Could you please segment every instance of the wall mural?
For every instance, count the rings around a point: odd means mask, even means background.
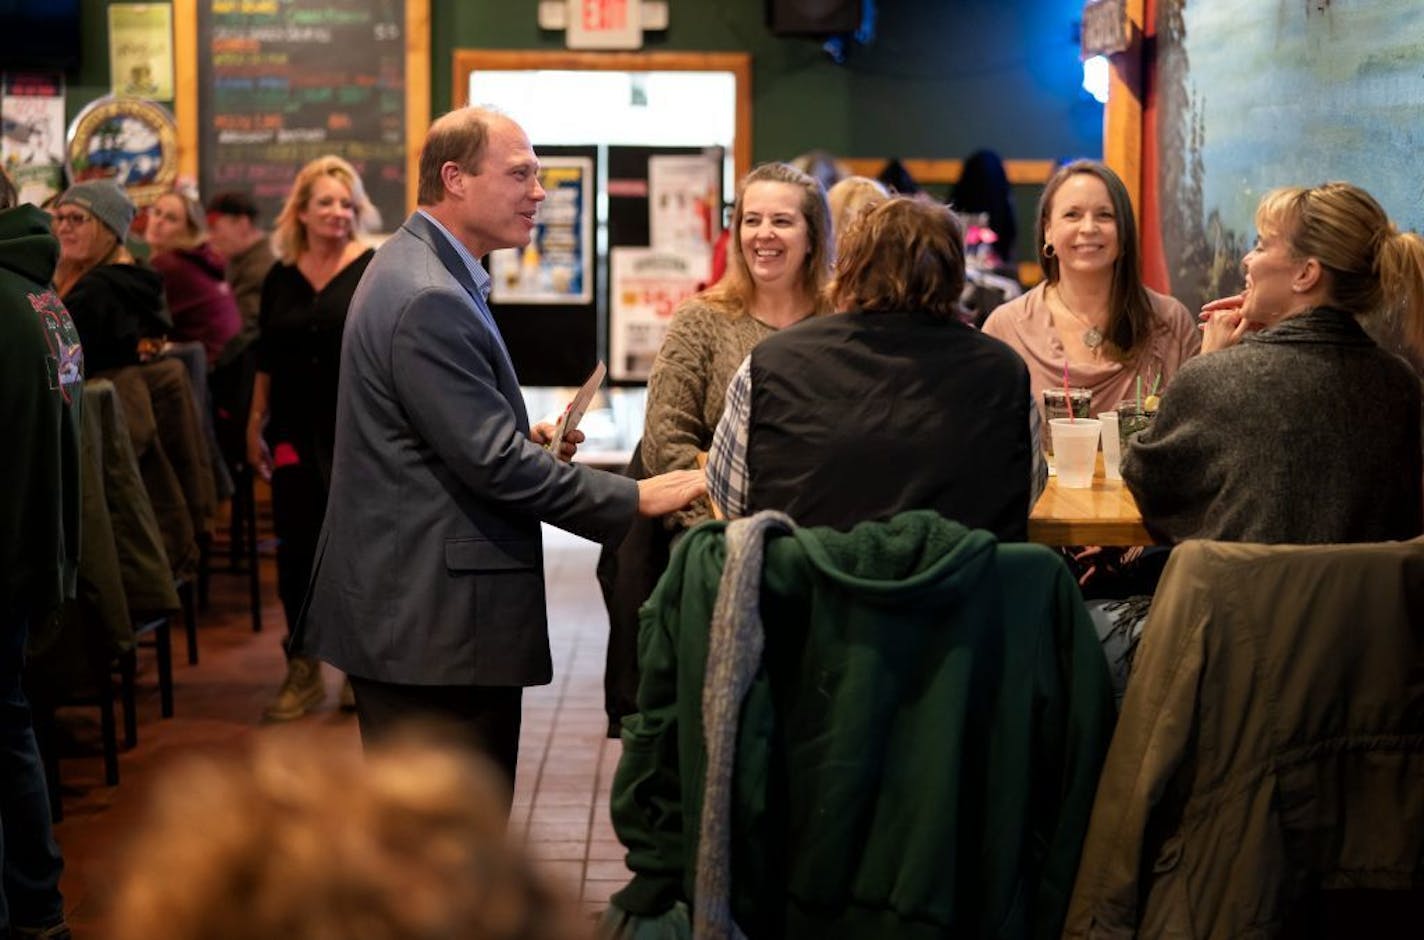
[[[1158,45],[1158,189],[1161,207],[1160,232],[1173,294],[1189,306],[1240,290],[1240,258],[1255,239],[1253,216],[1259,197],[1274,187],[1346,180],[1363,187],[1378,199],[1399,227],[1424,231],[1424,3],[1413,0],[1256,0],[1246,4],[1213,0],[1158,0],[1156,26]]]

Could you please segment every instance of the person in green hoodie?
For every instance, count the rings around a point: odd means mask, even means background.
[[[15,458],[0,462],[0,599],[0,810],[0,867],[4,873],[0,898],[0,935],[15,938],[68,938],[59,883],[63,862],[53,835],[46,783],[21,678],[28,629],[75,593],[79,544],[79,427],[85,363],[78,332],[51,283],[60,250],[45,213],[33,205],[16,205],[15,188],[0,170],[0,420]]]

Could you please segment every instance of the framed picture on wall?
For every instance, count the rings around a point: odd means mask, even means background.
[[[587,305],[592,299],[594,165],[590,158],[549,156],[541,159],[539,177],[547,196],[539,208],[530,244],[522,249],[503,249],[490,254],[492,283],[491,301],[502,304],[556,304]]]

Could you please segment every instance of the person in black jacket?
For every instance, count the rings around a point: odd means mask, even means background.
[[[0,466],[0,620],[0,821],[4,821],[0,850],[0,937],[68,939],[59,885],[63,862],[52,832],[50,803],[29,707],[21,682],[25,648],[30,629],[75,593],[78,561],[80,482],[79,427],[84,377],[84,356],[74,324],[50,284],[59,251],[43,211],[32,205],[15,206],[15,188],[0,170],[0,418],[12,456]]]
[[[148,361],[160,350],[163,339],[172,326],[164,300],[162,276],[152,269],[138,264],[123,244],[137,210],[122,188],[109,180],[91,180],[72,185],[54,205],[53,229],[60,243],[60,260],[54,274],[55,285],[78,329],[90,374]]]
[[[1025,540],[1029,510],[1047,477],[1037,441],[1038,416],[1024,363],[1011,348],[960,321],[958,302],[965,280],[963,234],[955,215],[945,207],[907,198],[894,198],[868,211],[850,232],[837,262],[831,294],[837,315],[809,320],[769,337],[757,345],[732,380],[708,461],[709,494],[730,518],[768,508],[783,510],[802,525],[829,525],[846,531],[860,521],[887,518],[908,509],[933,509],[972,528],[985,528],[1005,540]]]

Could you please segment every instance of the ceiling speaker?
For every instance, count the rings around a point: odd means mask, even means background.
[[[792,36],[825,36],[855,32],[861,26],[862,0],[768,0],[768,24],[773,34]]]

